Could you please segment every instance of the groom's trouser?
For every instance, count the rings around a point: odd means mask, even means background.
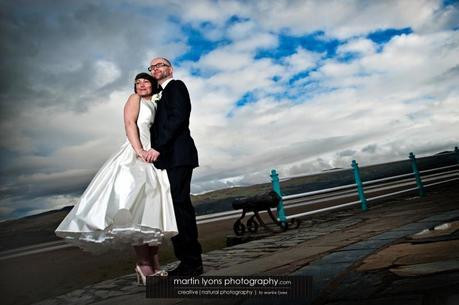
[[[179,234],[173,237],[172,241],[174,248],[175,256],[183,263],[189,266],[193,267],[202,265],[202,261],[201,257],[202,249],[198,239],[198,233],[196,221],[195,211],[192,205],[190,195],[190,186],[193,169],[192,167],[181,166],[168,169],[167,172],[170,184],[174,208]]]

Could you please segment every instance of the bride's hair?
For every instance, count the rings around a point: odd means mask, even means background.
[[[135,80],[142,79],[144,79],[149,80],[152,86],[152,94],[155,94],[159,92],[159,86],[157,81],[154,77],[147,73],[143,72],[136,75]],[[136,88],[135,81],[134,83],[134,92],[137,93]]]

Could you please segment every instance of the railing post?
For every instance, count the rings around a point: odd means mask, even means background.
[[[361,200],[361,208],[363,211],[367,211],[368,210],[367,206],[367,202],[365,196],[362,183],[361,181],[359,168],[357,162],[354,160],[352,160],[352,165],[355,181],[358,191],[360,202]]]
[[[415,155],[411,152],[410,151],[409,157],[411,160],[412,169],[416,179],[417,186],[419,190],[419,196],[422,197],[426,194],[425,193],[421,177],[420,178],[420,174],[418,170],[417,163]]]
[[[281,199],[279,201],[277,209],[277,218],[278,218],[280,222],[285,223],[287,222],[286,215],[285,217],[285,212],[282,198],[282,194],[281,192],[279,178],[278,174],[275,169],[273,169],[270,176],[272,180],[272,187],[273,191],[277,193]]]
[[[455,150],[456,157],[458,164],[459,162],[459,148],[456,146],[454,150]]]

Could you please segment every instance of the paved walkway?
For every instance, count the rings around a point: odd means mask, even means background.
[[[442,190],[430,191],[425,198],[398,199],[374,205],[366,212],[353,209],[316,216],[311,220],[305,220],[299,228],[259,240],[210,252],[203,255],[206,275],[309,275],[313,277],[313,298],[306,300],[263,300],[260,304],[393,304],[459,304],[459,250],[458,237],[459,203],[456,183]],[[63,304],[231,304],[258,304],[256,300],[216,299],[145,299],[145,288],[136,286],[134,273],[71,292],[66,295],[36,303],[40,305]],[[437,230],[427,230],[437,227]]]

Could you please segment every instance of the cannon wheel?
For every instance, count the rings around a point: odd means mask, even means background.
[[[301,220],[294,218],[292,218],[290,224],[291,222],[292,227],[293,225],[295,229],[299,227],[301,223]]]
[[[233,228],[233,230],[236,235],[239,236],[243,235],[245,232],[245,227],[243,223],[242,223],[240,219],[239,219],[234,223]]]
[[[247,224],[247,228],[249,232],[253,233],[257,232],[259,225],[255,219],[255,215],[254,215],[248,219]]]

